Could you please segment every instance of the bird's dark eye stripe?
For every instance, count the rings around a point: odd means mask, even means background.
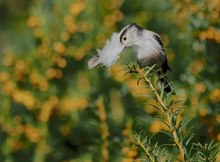
[[[119,36],[120,42],[121,42],[124,35],[127,31],[127,28],[125,28],[121,33],[120,38]]]

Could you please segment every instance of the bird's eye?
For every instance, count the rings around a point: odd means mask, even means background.
[[[124,37],[123,39],[124,41],[127,40],[127,37]]]

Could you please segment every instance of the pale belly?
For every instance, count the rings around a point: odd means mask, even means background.
[[[150,66],[154,66],[152,65],[156,64],[156,67],[154,68],[158,69],[162,67],[162,66],[166,60],[166,56],[164,52],[162,50],[158,49],[148,48],[148,49],[147,51],[145,47],[145,50],[141,51],[140,49],[138,50],[137,51],[137,56],[139,64],[139,66],[143,67]]]

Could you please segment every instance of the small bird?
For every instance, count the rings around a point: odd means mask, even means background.
[[[155,65],[154,69],[156,70],[161,69],[158,73],[159,75],[163,74],[164,75],[167,71],[171,69],[168,64],[165,50],[162,42],[159,35],[156,33],[152,31],[144,29],[139,26],[135,23],[133,23],[121,29],[120,33],[113,33],[111,39],[107,41],[103,49],[102,50],[98,49],[97,50],[98,54],[93,56],[90,60],[89,59],[88,65],[90,69],[98,65],[103,65],[107,67],[109,67],[116,62],[124,48],[129,47],[133,48],[138,61],[138,63],[141,68],[148,67]],[[167,77],[163,77],[159,79],[163,84],[164,82],[165,91],[167,92],[171,92],[175,93],[173,89],[166,78]]]
[[[135,23],[133,23],[123,28],[119,34],[119,40],[122,45],[126,47],[131,47],[135,51],[136,57],[137,57],[139,66],[142,68],[155,65],[155,70],[161,69],[162,70],[158,72],[159,75],[163,74],[164,75],[167,71],[171,69],[168,64],[165,50],[162,42],[159,35],[156,33],[152,31],[144,29],[139,26]],[[173,89],[166,78],[167,77],[164,77],[159,80],[164,83],[165,91],[168,92],[173,92]]]

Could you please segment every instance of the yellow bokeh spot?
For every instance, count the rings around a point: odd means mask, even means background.
[[[49,85],[47,81],[46,80],[42,80],[39,84],[39,86],[40,90],[45,92],[49,89]]]
[[[91,85],[90,86],[90,81],[87,75],[88,74],[82,73],[78,76],[77,80],[78,84],[77,86],[80,88],[81,92],[86,92],[90,91]]]
[[[193,61],[190,66],[191,67],[191,71],[193,75],[196,75],[203,70],[205,62],[203,61],[205,60],[200,59],[196,59],[198,60]]]
[[[46,77],[49,79],[58,78],[58,79],[62,78],[63,74],[61,70],[60,69],[50,68],[46,71]]]
[[[73,15],[76,16],[82,12],[84,10],[85,6],[85,2],[82,0],[79,1],[71,4],[70,4],[69,8],[69,12]]]
[[[85,109],[88,105],[88,100],[85,98],[65,98],[63,99],[59,102],[59,104],[60,112],[65,114],[71,112],[71,111],[75,111],[79,109]]]
[[[220,115],[219,113],[216,117],[217,124],[218,123],[220,123]]]
[[[212,102],[219,102],[220,100],[220,88],[217,88],[213,90],[209,96],[209,97]]]
[[[56,76],[55,77],[59,79],[62,78],[63,74],[61,70],[57,69],[56,72]]]
[[[52,68],[49,68],[46,73],[46,75],[48,79],[52,79],[55,78],[56,74],[56,69]]]
[[[162,37],[161,38],[163,42],[164,46],[168,46],[170,41],[169,36],[165,34],[164,34],[160,36]]]
[[[39,53],[45,56],[49,56],[50,55],[50,51],[47,44],[45,43],[41,43],[43,44],[39,45],[38,50]]]
[[[175,57],[175,54],[173,50],[167,50],[167,54],[168,52],[167,57],[167,58],[169,62],[173,61]]]
[[[34,36],[38,38],[43,36],[43,32],[42,28],[36,28],[33,30]]]
[[[126,137],[129,136],[130,130],[128,129],[123,129],[122,131],[122,135]]]
[[[64,17],[64,22],[67,32],[72,33],[74,33],[75,32],[77,28],[76,23],[75,23],[73,18],[71,16],[68,16]]]
[[[220,132],[217,136],[217,140],[220,141]]]
[[[3,90],[6,95],[11,95],[15,89],[16,87],[15,83],[11,80],[6,82],[3,84]]]
[[[202,83],[196,83],[195,86],[195,90],[200,93],[202,93],[206,90],[206,86]]]
[[[78,48],[75,52],[74,50],[73,57],[75,60],[79,61],[83,59],[86,53],[86,51],[82,48]]]
[[[106,27],[108,28],[112,28],[115,24],[116,23],[115,18],[111,15],[106,15],[104,19],[104,22],[103,22]]]
[[[64,53],[66,49],[66,48],[63,43],[59,42],[55,42],[53,45],[54,52],[55,51],[59,53]]]
[[[197,108],[199,101],[199,100],[198,96],[195,95],[190,98],[191,107],[193,108]]]
[[[76,31],[77,27],[74,23],[70,23],[66,26],[66,30],[71,33],[77,32]]]
[[[128,151],[126,155],[129,157],[136,157],[137,155],[137,151],[136,150],[132,150],[132,149]]]
[[[121,21],[124,17],[123,13],[119,10],[115,10],[114,12],[113,10],[112,17],[113,17],[115,22]]]
[[[113,90],[110,92],[111,108],[112,118],[114,122],[119,123],[123,120],[124,116],[124,110],[121,98],[122,98],[121,93],[120,95],[119,91],[115,90]]]
[[[189,11],[193,13],[198,12],[198,6],[193,4],[192,3],[189,7]]]
[[[39,142],[42,136],[39,129],[36,128],[29,124],[25,126],[24,132],[27,138],[31,141],[35,143]]]
[[[199,36],[201,40],[204,40],[209,39],[214,40],[219,43],[220,43],[220,32],[212,27],[209,27],[209,28],[205,30],[200,32]]]
[[[206,38],[206,32],[201,32],[199,35],[199,36],[201,40],[205,40]]]
[[[99,98],[96,103],[99,114],[100,121],[103,123],[107,122],[106,121],[107,115],[106,117],[105,107],[104,103],[103,98]]]
[[[199,109],[199,115],[202,117],[206,116],[208,113],[208,112],[206,108],[203,108]]]
[[[27,62],[26,62],[22,60],[17,60],[15,64],[15,70],[19,72],[25,72],[27,69]]]
[[[214,38],[214,29],[215,28],[209,27],[207,31],[207,38],[210,39]]]
[[[67,61],[63,58],[58,58],[57,63],[58,67],[63,68],[67,65]]]
[[[163,123],[160,121],[156,120],[152,122],[150,128],[149,127],[150,132],[154,134],[159,132],[161,130],[167,129]]]
[[[140,97],[144,95],[147,95],[148,94],[148,90],[143,86],[145,86],[143,82],[140,81],[138,85],[137,83],[137,79],[136,78],[134,79],[130,79],[125,82],[126,84],[129,88],[132,95],[132,96],[137,97],[137,96]]]
[[[9,80],[9,74],[6,72],[0,72],[0,82],[5,82]]]
[[[59,101],[57,97],[56,96],[52,96],[48,99],[50,100],[48,100],[43,103],[42,104],[41,108],[41,112],[39,116],[39,120],[43,122],[47,122],[48,121],[54,107],[58,105]]]
[[[40,81],[41,83],[42,78],[41,78],[40,74],[33,70],[33,71],[30,72],[29,77],[29,82],[33,85],[37,85]]]
[[[122,159],[122,162],[134,162],[134,161],[134,159],[132,158],[126,157]],[[135,160],[136,162],[140,162],[137,160]]]
[[[32,28],[36,27],[40,25],[40,21],[38,17],[36,16],[32,16],[28,18],[30,19],[27,20],[27,25]]]
[[[21,150],[23,146],[22,142],[20,141],[14,140],[10,140],[9,145],[13,152],[14,151],[15,152]]]
[[[57,63],[57,62],[60,57],[60,55],[56,53],[52,56],[51,60],[52,58],[52,62]]]
[[[46,79],[41,75],[37,72],[33,70],[32,70],[29,75],[29,81],[32,85],[37,86],[40,90],[45,92],[46,91],[48,90],[49,86],[49,85]]]
[[[36,101],[34,97],[31,93],[32,92],[21,90],[15,90],[12,95],[13,98],[15,102],[22,104],[25,106],[26,106],[26,108],[31,110],[32,109],[33,109],[36,103]]]
[[[3,60],[3,65],[7,66],[8,67],[13,65],[14,61],[14,57],[12,55],[8,54],[4,56],[2,62]]]
[[[145,111],[149,114],[153,114],[159,112],[152,106],[149,105],[153,105],[157,106],[159,104],[157,103],[153,100],[148,100],[146,106],[144,107]]]
[[[131,75],[127,75],[126,76],[125,71],[123,66],[119,64],[114,64],[116,65],[111,66],[110,71],[109,71],[111,76],[117,81],[119,82],[123,82],[127,80],[131,77]]]

